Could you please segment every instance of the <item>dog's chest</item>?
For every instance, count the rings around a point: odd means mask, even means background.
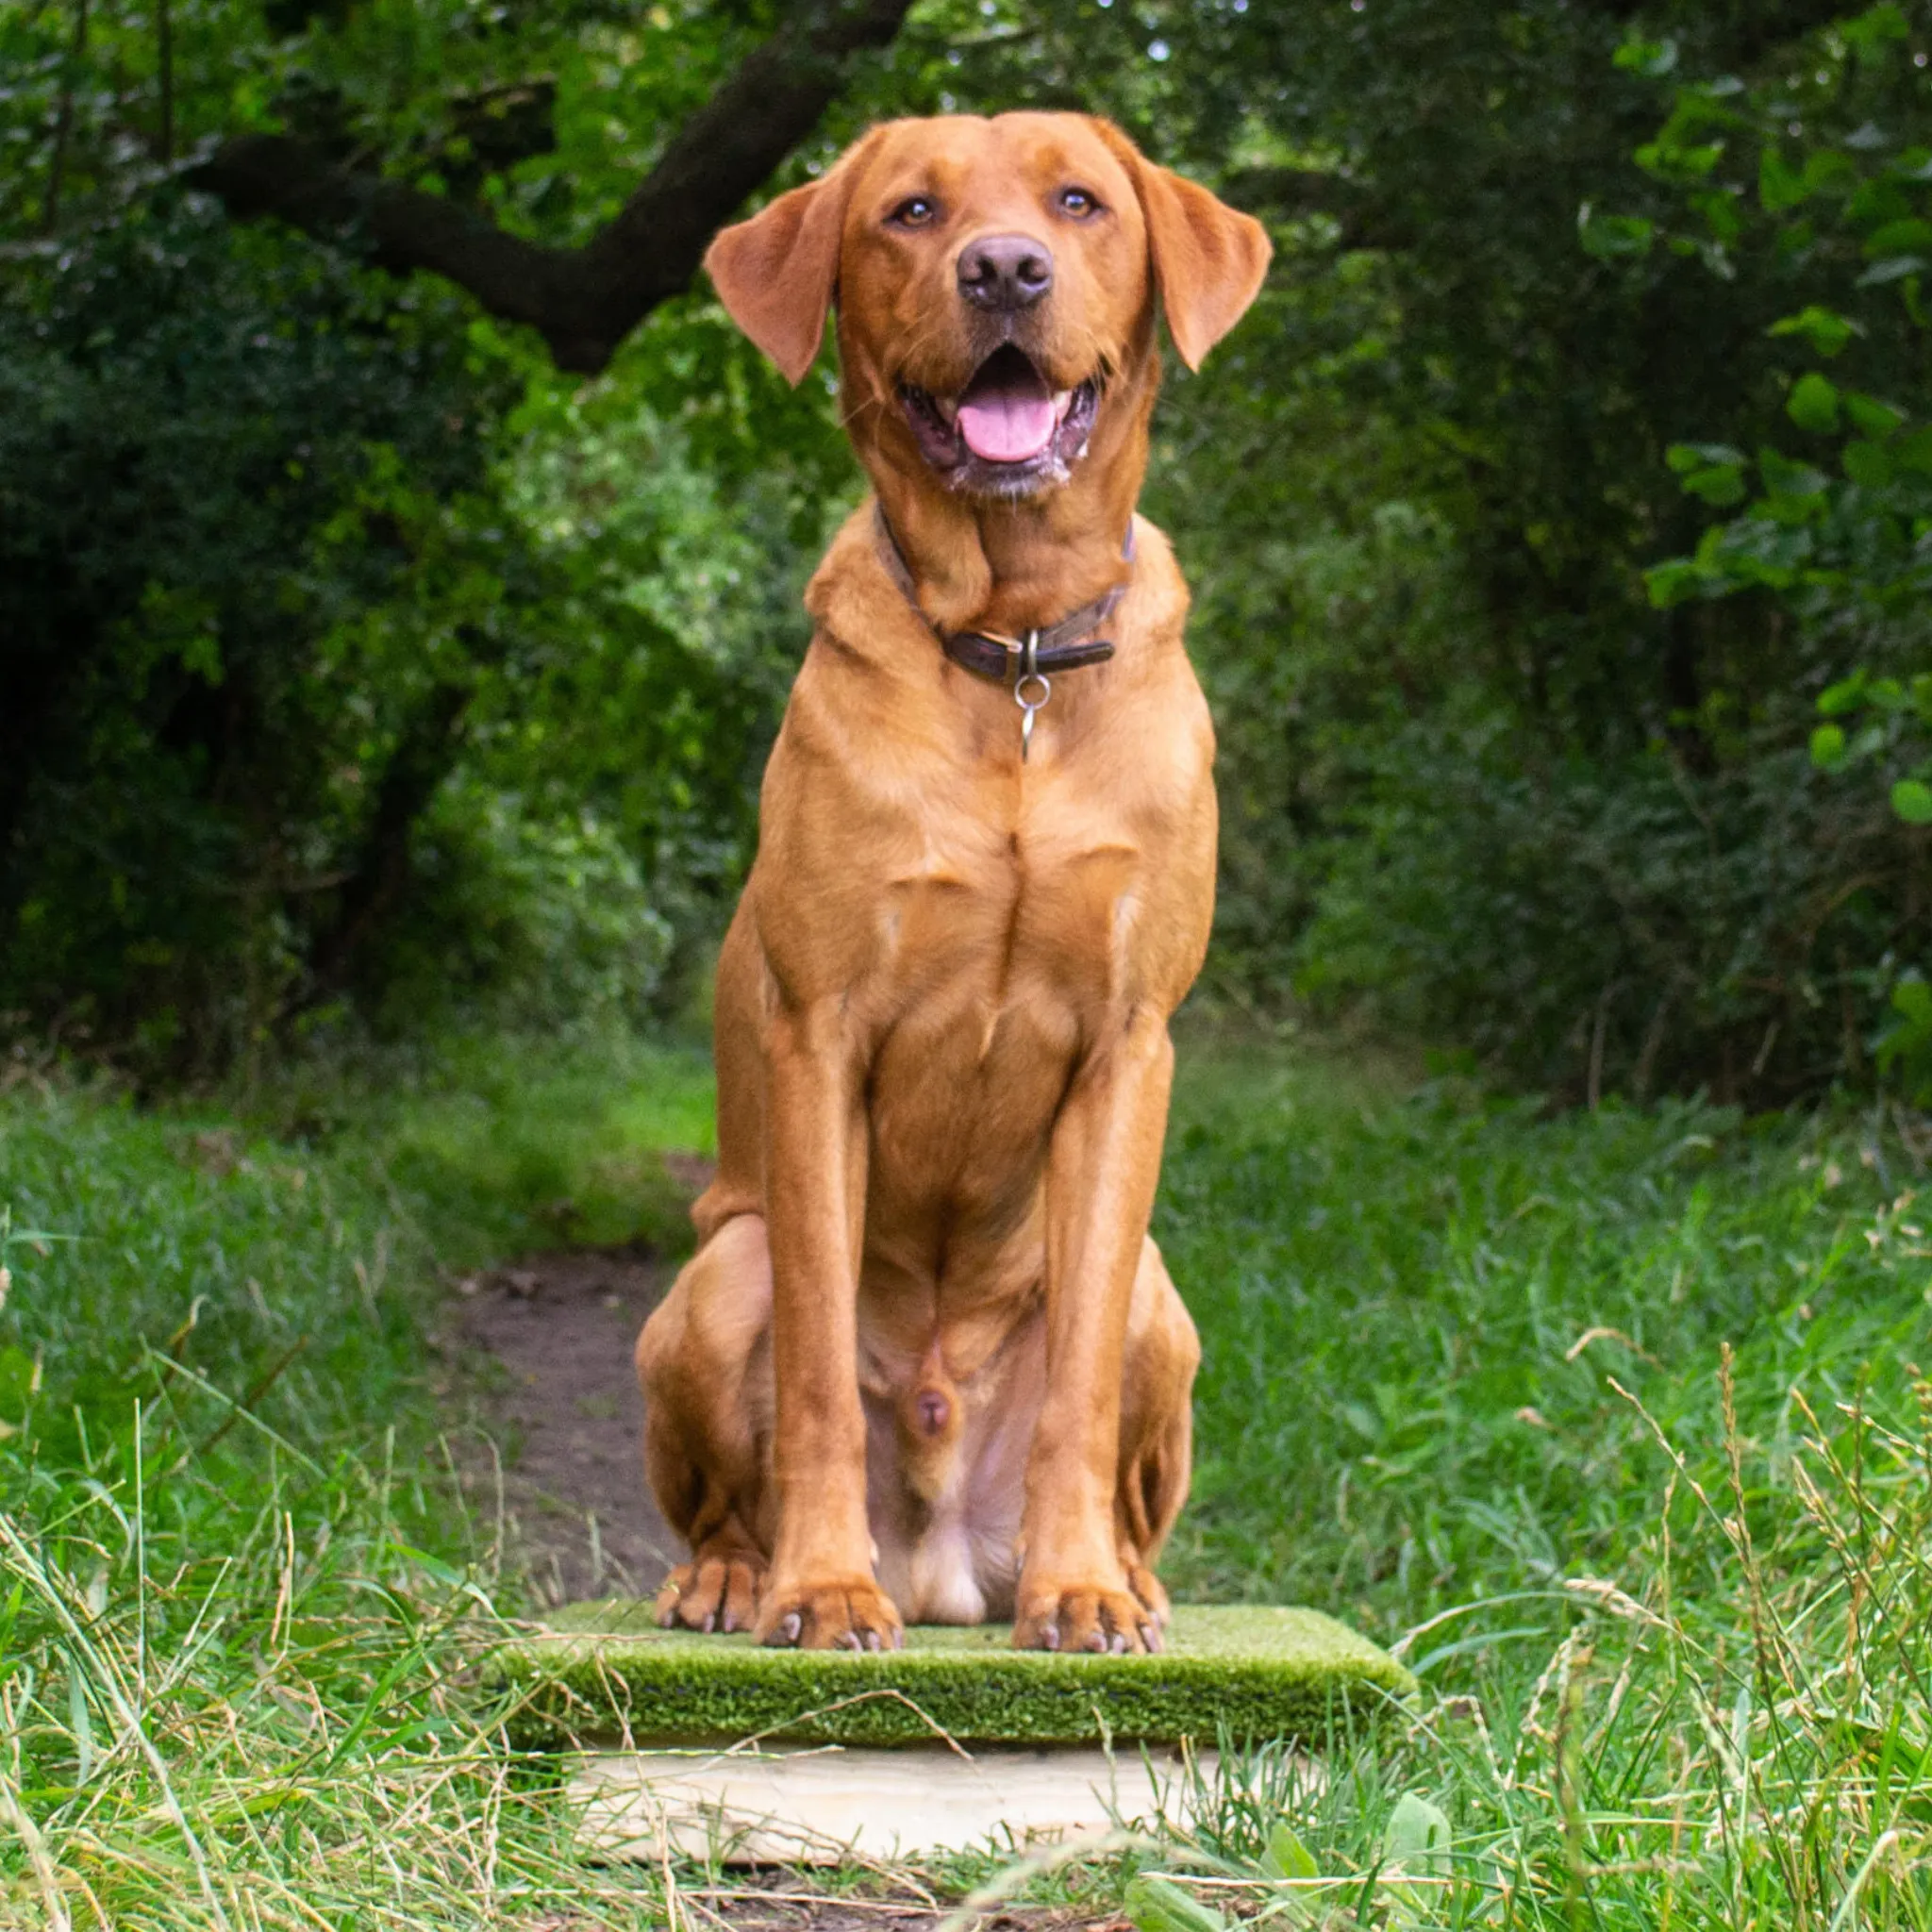
[[[1047,1001],[1077,1023],[1086,1009],[1119,998],[1132,974],[1135,913],[1145,897],[1144,853],[1117,827],[1091,824],[1085,813],[1032,812],[1007,824],[960,822],[921,839],[910,863],[896,869],[878,910],[874,981],[891,1007],[908,999],[999,1007],[1017,998]]]

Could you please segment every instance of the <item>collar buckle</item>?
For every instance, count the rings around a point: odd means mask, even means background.
[[[974,675],[1011,689],[1023,714],[1022,738],[1023,763],[1029,753],[1036,715],[1051,698],[1051,675],[1109,660],[1116,653],[1112,641],[1092,635],[1119,608],[1129,587],[1120,584],[1047,628],[1031,628],[1023,640],[975,631],[947,632],[935,624],[918,607],[913,581],[881,506],[874,503],[885,562],[909,602],[932,631],[948,659]],[[1121,550],[1130,565],[1135,552],[1131,520]]]

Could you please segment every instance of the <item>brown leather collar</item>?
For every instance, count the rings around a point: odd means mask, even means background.
[[[1128,586],[1120,585],[1024,641],[973,631],[948,632],[926,619],[946,657],[961,668],[991,682],[1016,688],[1024,676],[1056,674],[1111,659],[1116,651],[1113,641],[1091,635],[1115,612]],[[875,506],[882,552],[890,571],[920,615],[914,581],[881,507]],[[1133,525],[1130,520],[1121,554],[1130,564],[1134,556]]]

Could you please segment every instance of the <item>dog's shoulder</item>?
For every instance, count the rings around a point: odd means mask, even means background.
[[[881,541],[875,507],[869,497],[842,525],[808,584],[803,602],[815,623],[816,636],[848,651],[863,651],[875,641],[901,639],[903,633],[930,641],[929,628],[888,564]]]
[[[1191,599],[1189,590],[1165,531],[1137,511],[1132,521],[1133,570],[1131,596],[1137,624],[1151,637],[1172,637],[1177,641],[1184,630]]]

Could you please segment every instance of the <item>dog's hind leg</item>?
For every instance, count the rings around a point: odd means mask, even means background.
[[[1135,1598],[1164,1625],[1170,1613],[1168,1594],[1153,1572],[1156,1560],[1187,1495],[1191,1475],[1192,1384],[1201,1356],[1197,1333],[1152,1237],[1145,1240],[1134,1287],[1126,1342],[1121,1423],[1121,1449],[1115,1515],[1121,1561]]]
[[[636,1345],[636,1364],[645,1406],[643,1454],[646,1475],[667,1522],[691,1547],[692,1560],[673,1571],[657,1601],[658,1622],[704,1630],[751,1628],[771,1548],[773,1502],[769,1475],[773,1401],[770,1337],[772,1279],[764,1220],[747,1212],[725,1221],[682,1270],[669,1295],[646,1322]]]

